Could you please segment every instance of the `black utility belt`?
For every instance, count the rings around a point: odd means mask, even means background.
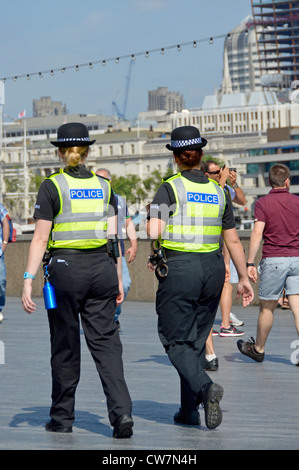
[[[163,251],[167,259],[170,259],[168,258],[179,256],[189,254],[186,252],[178,251],[174,250],[170,250],[170,249],[163,248]]]
[[[51,257],[55,256],[59,256],[71,254],[85,254],[89,253],[93,254],[98,253],[103,253],[107,254],[107,248],[106,244],[102,246],[97,248],[89,249],[75,249],[59,248],[50,250],[50,253]]]
[[[209,256],[216,253],[221,253],[221,250],[215,250],[211,252],[189,252],[179,251],[163,248],[164,256],[165,254],[166,259],[171,259],[169,258],[185,255],[192,255]]]

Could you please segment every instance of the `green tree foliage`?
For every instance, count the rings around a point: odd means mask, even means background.
[[[112,187],[115,193],[119,194],[125,197],[126,201],[132,204],[139,203],[139,205],[147,195],[141,178],[136,175],[130,174],[125,177],[121,176],[121,177],[112,176]]]
[[[112,175],[112,187],[115,193],[119,194],[125,197],[126,201],[131,204],[137,204],[141,205],[146,198],[153,195],[157,190],[161,184],[162,180],[172,175],[172,170],[170,169],[162,176],[160,171],[156,168],[147,178],[143,179],[135,175],[130,174],[125,177],[123,176],[117,177],[116,175]]]

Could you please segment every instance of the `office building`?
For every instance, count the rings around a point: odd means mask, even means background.
[[[148,94],[148,111],[161,110],[167,111],[169,113],[177,111],[181,111],[184,107],[184,102],[183,95],[178,92],[172,92],[168,91],[168,87],[158,87],[158,89],[149,91]]]
[[[232,30],[227,36],[224,43],[223,64],[223,77],[220,92],[224,94],[245,92],[261,90],[260,75],[256,39],[256,32],[253,24],[253,20],[252,16],[247,16],[241,23]]]
[[[171,116],[171,128],[186,125],[193,125],[199,127],[203,135],[210,133],[222,133],[235,135],[256,133],[260,135],[266,135],[267,130],[273,128],[292,126],[299,126],[299,104],[291,103],[280,103],[274,91],[262,91],[258,92],[225,94],[221,95],[216,94],[205,96],[202,107],[197,109],[185,110],[180,113],[173,113]]]
[[[52,116],[65,115],[68,113],[65,103],[64,105],[59,101],[55,101],[55,102],[51,100],[51,97],[42,97],[38,100],[39,99],[34,99],[33,102],[33,117],[41,117]]]
[[[276,163],[282,163],[289,167],[291,175],[291,193],[299,195],[299,127],[283,127],[285,128],[271,129],[267,132],[267,141],[262,143],[258,142],[247,143],[240,151],[240,156],[234,160],[235,164],[244,168],[244,173],[242,179],[246,192],[247,199],[251,201],[251,211],[253,211],[254,203],[258,198],[267,194],[271,189],[268,179],[270,167]]]
[[[262,84],[269,87],[284,88],[289,88],[292,81],[299,79],[299,0],[251,0],[253,17],[253,24],[257,31],[259,31],[257,46]]]
[[[55,115],[39,117],[27,118],[21,121],[11,122],[4,123],[3,130],[3,134],[5,145],[9,145],[11,143],[22,142],[24,137],[24,122],[26,125],[26,136],[33,141],[44,140],[55,137],[58,127],[63,124],[69,122],[81,122],[85,124],[89,131],[94,131],[105,132],[107,129],[118,126],[118,122],[116,117],[92,114],[69,114],[65,115]]]

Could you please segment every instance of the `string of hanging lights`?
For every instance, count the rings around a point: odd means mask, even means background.
[[[235,33],[230,33],[228,34],[223,34],[212,36],[178,44],[148,50],[141,52],[137,52],[120,56],[113,57],[91,61],[85,63],[72,65],[63,67],[58,67],[45,70],[37,72],[26,73],[0,78],[0,80],[4,82],[8,80],[16,81],[16,80],[24,78],[31,79],[31,77],[37,76],[41,78],[46,75],[54,76],[56,72],[63,73],[68,70],[74,70],[78,72],[81,68],[89,67],[89,69],[93,69],[94,65],[101,64],[104,68],[109,62],[113,62],[117,64],[122,60],[127,59],[135,60],[137,56],[142,56],[149,58],[150,54],[157,53],[164,55],[167,50],[176,49],[179,53],[183,49],[181,48],[192,45],[195,49],[199,43],[208,42],[209,44],[213,44],[215,40],[223,38],[229,38]]]

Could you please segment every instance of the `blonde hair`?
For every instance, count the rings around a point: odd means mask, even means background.
[[[63,157],[66,166],[76,166],[84,160],[87,156],[89,148],[89,146],[78,146],[74,147],[60,147],[59,149]]]

